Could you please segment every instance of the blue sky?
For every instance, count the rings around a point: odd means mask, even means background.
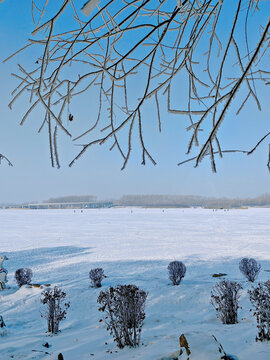
[[[54,170],[50,165],[48,141],[46,132],[37,134],[40,123],[41,112],[27,120],[24,126],[18,125],[24,113],[26,98],[9,110],[8,105],[11,99],[11,92],[17,83],[11,75],[16,69],[17,63],[32,63],[36,56],[30,52],[19,55],[6,64],[0,63],[0,151],[12,161],[15,167],[9,167],[3,162],[0,168],[0,203],[42,200],[50,197],[75,194],[92,194],[102,198],[114,198],[126,194],[186,194],[241,197],[254,196],[270,191],[270,175],[266,167],[268,148],[268,141],[249,157],[242,155],[228,155],[217,161],[218,174],[213,174],[209,163],[206,159],[196,170],[191,163],[178,168],[177,163],[185,158],[185,151],[188,141],[184,121],[175,116],[168,116],[162,108],[165,118],[161,135],[154,129],[151,105],[145,110],[150,123],[145,125],[145,136],[152,154],[157,162],[155,168],[149,161],[146,166],[141,166],[141,153],[139,148],[135,148],[126,170],[121,171],[122,161],[117,151],[108,152],[108,146],[91,148],[72,168],[68,168],[68,163],[78,150],[69,139],[61,140],[60,156],[62,167]],[[227,148],[235,147],[235,142],[239,143],[238,148],[249,149],[269,128],[270,101],[268,88],[260,90],[263,101],[263,111],[258,113],[253,103],[245,108],[239,117],[235,117],[233,111],[229,111],[227,119],[222,126],[221,133]],[[30,11],[29,0],[6,0],[0,4],[0,38],[1,60],[25,44],[33,28]],[[75,122],[69,125],[74,131],[77,126]],[[82,106],[78,104],[72,109],[76,114],[76,106]]]

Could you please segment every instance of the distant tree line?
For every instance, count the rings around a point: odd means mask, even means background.
[[[156,194],[142,195],[136,194],[138,195],[123,195],[120,199],[110,200],[110,206],[132,206],[155,207],[178,207],[182,208],[197,207],[202,207],[211,209],[228,208],[255,207],[270,207],[270,194],[265,194],[252,198],[228,198],[224,197],[220,198],[191,195],[160,195]],[[93,203],[98,202],[97,197],[92,195],[83,195],[79,196],[75,195],[66,196],[51,198],[43,201],[44,204],[49,203],[61,204],[70,203]]]
[[[84,195],[80,196],[74,195],[70,195],[72,196],[66,196],[53,198],[49,198],[49,199],[44,201],[44,203],[70,203],[75,202],[73,203],[84,202],[94,202],[96,201],[96,197],[92,195]]]
[[[220,198],[208,197],[189,195],[125,195],[121,197],[119,201],[119,205],[126,206],[142,206],[157,207],[161,206],[166,207],[180,207],[184,208],[193,207],[218,208],[236,208],[250,206],[270,206],[270,194],[264,194],[254,198]]]

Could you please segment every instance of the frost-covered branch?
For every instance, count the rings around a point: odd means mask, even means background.
[[[157,129],[161,132],[164,109],[187,122],[186,128],[191,134],[187,149],[188,159],[178,164],[194,159],[196,167],[206,156],[211,160],[212,169],[216,172],[216,156],[222,157],[224,152],[234,152],[242,150],[224,150],[219,132],[221,126],[233,104],[237,105],[237,116],[249,102],[253,102],[260,111],[261,105],[257,89],[259,84],[269,85],[270,64],[266,60],[269,55],[269,37],[270,19],[266,20],[263,13],[265,2],[258,0],[238,0],[228,5],[224,0],[185,0],[181,1],[153,0],[92,0],[84,2],[67,0],[57,5],[49,0],[38,1],[32,0],[32,16],[35,26],[32,37],[22,51],[28,51],[29,47],[38,47],[40,54],[32,70],[20,65],[16,77],[19,83],[14,92],[10,107],[21,96],[29,96],[30,104],[21,121],[22,125],[33,111],[39,107],[43,108],[44,117],[41,121],[40,131],[47,129],[52,166],[60,166],[57,143],[57,128],[80,143],[81,149],[75,158],[70,162],[70,166],[94,145],[111,142],[110,150],[117,149],[122,156],[124,170],[129,160],[133,144],[137,137],[137,144],[141,149],[143,166],[147,159],[156,164],[147,144],[147,135],[144,131],[146,104],[150,103],[153,109],[153,116],[157,121]],[[87,95],[97,107],[90,110],[89,121],[81,132],[74,135],[68,127],[69,121],[79,121],[71,109],[73,102],[80,96],[88,111]],[[61,22],[66,28],[62,33],[56,25]],[[48,8],[55,14],[46,20]],[[257,21],[248,21],[253,17],[257,17]],[[241,151],[248,154],[256,150],[248,151]],[[252,40],[247,36],[252,32]],[[258,145],[266,139],[266,134]]]
[[[0,165],[3,159],[4,160],[7,162],[9,166],[13,166],[13,164],[11,162],[7,157],[2,154],[0,154]]]

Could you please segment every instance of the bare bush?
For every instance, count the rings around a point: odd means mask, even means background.
[[[99,308],[99,311],[105,312],[105,322],[107,325],[107,329],[113,337],[119,348],[124,348],[125,346],[134,347],[139,346],[142,327],[145,316],[145,304],[147,296],[147,293],[134,285],[119,285],[116,287],[111,287],[105,291],[101,291],[97,301],[103,306]]]
[[[211,303],[215,308],[217,312],[217,317],[221,320],[223,324],[235,324],[238,322],[237,315],[239,307],[238,301],[240,296],[238,291],[243,288],[239,283],[232,281],[227,280],[223,280],[215,285],[211,293]]]
[[[239,266],[240,271],[244,274],[243,275],[251,282],[254,282],[260,271],[261,267],[261,265],[257,263],[257,262],[255,259],[251,258],[244,258],[240,261]]]
[[[18,285],[20,287],[24,285],[28,285],[31,284],[31,280],[33,275],[32,270],[28,268],[19,268],[21,269],[17,269],[15,273],[15,278]]]
[[[0,337],[3,337],[7,335],[7,331],[5,330],[6,326],[6,325],[2,316],[0,314]]]
[[[53,334],[57,334],[59,330],[59,322],[66,318],[67,310],[71,304],[68,302],[64,302],[66,298],[66,293],[62,290],[56,286],[53,289],[49,288],[43,291],[41,295],[41,302],[45,305],[47,305],[47,309],[45,313],[40,316],[44,317],[47,321],[48,327],[48,332]]]
[[[93,268],[95,269],[91,269],[89,273],[89,277],[91,281],[93,287],[101,287],[101,283],[105,276],[104,274],[104,270],[101,268]]]
[[[186,271],[186,266],[180,261],[172,261],[174,262],[170,262],[168,266],[169,278],[172,281],[173,285],[179,285],[182,279],[185,275]]]
[[[270,340],[270,279],[264,283],[259,283],[258,286],[248,291],[250,298],[250,300],[254,308],[254,315],[256,316],[257,322],[258,334],[256,337],[256,341]]]
[[[0,314],[0,328],[2,328],[6,327],[6,325],[4,321],[2,316]]]

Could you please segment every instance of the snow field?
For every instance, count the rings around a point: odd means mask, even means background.
[[[124,360],[131,359],[156,360],[173,358],[179,350],[179,336],[184,333],[190,345],[192,360],[215,360],[219,358],[217,345],[212,337],[213,333],[228,353],[237,356],[239,360],[269,360],[270,343],[255,343],[256,322],[251,313],[247,291],[251,286],[239,271],[238,262],[243,257],[254,257],[263,265],[258,281],[265,281],[269,279],[270,262],[269,223],[270,209],[259,209],[220,211],[197,209],[159,209],[124,208],[87,210],[83,212],[70,210],[45,211],[1,210],[0,215],[0,251],[10,258],[4,263],[9,272],[8,289],[0,293],[0,314],[4,317],[7,327],[6,334],[0,337],[0,359],[56,359],[59,352],[63,353],[65,360],[78,359],[115,359]],[[88,273],[91,268],[102,266],[107,276],[103,281],[103,289],[119,284],[134,284],[147,291],[146,316],[141,339],[142,344],[139,348],[119,350],[103,324],[96,300],[101,289],[91,289]],[[33,283],[57,285],[66,290],[71,306],[64,321],[60,325],[61,332],[55,336],[47,336],[46,331],[46,321],[39,316],[43,306],[39,301],[41,289],[25,287],[18,289],[14,280],[14,271],[20,267],[30,267],[33,271]],[[219,280],[212,277],[213,273],[223,272],[229,274],[226,278],[241,282],[243,289],[240,300],[239,325],[223,325],[216,317],[215,310],[209,301],[212,287]],[[182,260],[187,266],[186,276],[179,286],[172,286],[168,280],[167,265],[171,260]],[[48,350],[41,345],[46,341],[52,346]]]

